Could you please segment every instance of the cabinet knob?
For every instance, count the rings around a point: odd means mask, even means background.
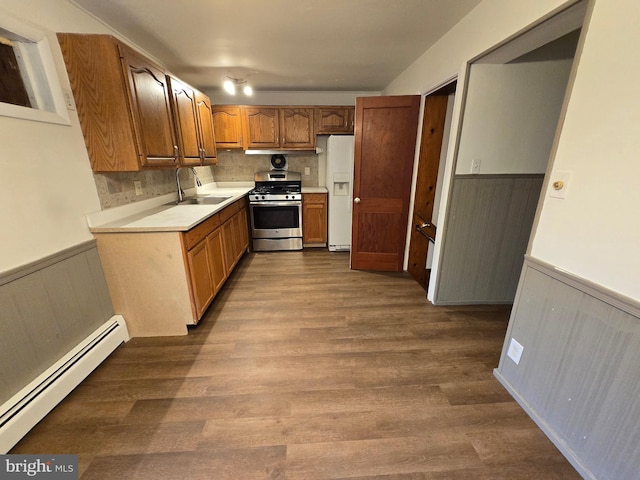
[[[359,204],[361,201],[362,200],[358,197],[355,197],[354,199],[354,203]]]

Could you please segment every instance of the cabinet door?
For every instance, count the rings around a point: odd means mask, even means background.
[[[314,108],[309,107],[303,108],[281,108],[280,113],[281,139],[281,148],[304,149],[310,149],[315,148],[314,112]]]
[[[236,234],[234,226],[233,217],[223,223],[221,228],[222,230],[225,260],[226,265],[228,272],[231,272],[236,262]]]
[[[196,105],[200,136],[200,146],[202,154],[202,164],[213,164],[217,162],[216,145],[214,131],[212,112],[212,108],[209,97],[199,92],[196,92]]]
[[[217,293],[224,283],[227,277],[229,272],[226,266],[222,230],[219,228],[209,234],[206,240],[209,258],[211,276],[213,282],[214,292]]]
[[[152,166],[175,165],[178,159],[178,149],[173,118],[170,105],[170,95],[166,77],[163,71],[152,63],[129,48],[120,44],[120,48],[124,71],[128,80],[132,108],[132,112],[141,162],[145,166]]]
[[[127,91],[128,86],[123,80],[123,69],[117,42],[109,35],[84,35],[64,33],[58,33],[58,38],[75,100],[78,114],[93,172],[110,172],[139,171],[141,167],[141,158],[138,154],[138,146],[133,124],[130,101]]]
[[[242,207],[238,213],[240,220],[239,219],[240,239],[241,239],[240,246],[241,256],[248,247],[249,245],[249,228],[247,220],[247,212],[245,207]]]
[[[236,264],[243,255],[246,249],[245,241],[246,221],[246,216],[243,215],[244,209],[236,213],[233,218],[234,238],[234,254]],[[243,221],[245,222],[243,225]]]
[[[353,134],[354,130],[354,126],[353,124],[355,107],[343,106],[338,106],[334,107],[316,107],[316,119],[317,123],[316,134]]]
[[[324,245],[327,241],[327,194],[303,194],[303,244],[319,244]]]
[[[180,158],[180,163],[184,165],[199,165],[201,162],[201,156],[199,132],[196,107],[196,96],[194,90],[188,86],[174,78],[169,77],[169,82],[171,87],[173,111],[178,135]]]
[[[242,123],[241,114],[241,107],[237,106],[212,106],[213,126],[215,134],[215,140],[217,148],[228,148],[232,149],[236,148],[240,149],[243,148]]]
[[[211,275],[209,253],[206,238],[187,252],[192,293],[195,311],[197,319],[200,319],[205,310],[212,300],[215,292],[214,285]]]
[[[266,107],[244,107],[243,112],[243,135],[245,143],[243,147],[256,149],[263,148],[280,148],[279,109]]]

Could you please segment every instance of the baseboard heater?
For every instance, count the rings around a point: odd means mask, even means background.
[[[5,454],[96,368],[121,344],[129,339],[127,328],[123,317],[115,314],[111,319],[102,325],[55,364],[3,404],[0,408],[0,454]]]

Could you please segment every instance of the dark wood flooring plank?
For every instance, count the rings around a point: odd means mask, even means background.
[[[252,253],[244,257],[197,327],[190,328],[188,336],[133,339],[114,353],[13,449],[11,453],[78,453],[81,479],[258,479],[463,480],[574,479],[581,478],[491,374],[500,354],[509,316],[509,306],[473,306],[435,307],[426,302],[423,290],[408,275],[349,271],[349,254],[316,249],[299,252]]]

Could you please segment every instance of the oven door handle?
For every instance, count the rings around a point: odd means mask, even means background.
[[[251,201],[249,206],[268,206],[266,207],[273,206],[301,206],[303,202],[299,201],[261,201],[255,202],[257,201]]]

